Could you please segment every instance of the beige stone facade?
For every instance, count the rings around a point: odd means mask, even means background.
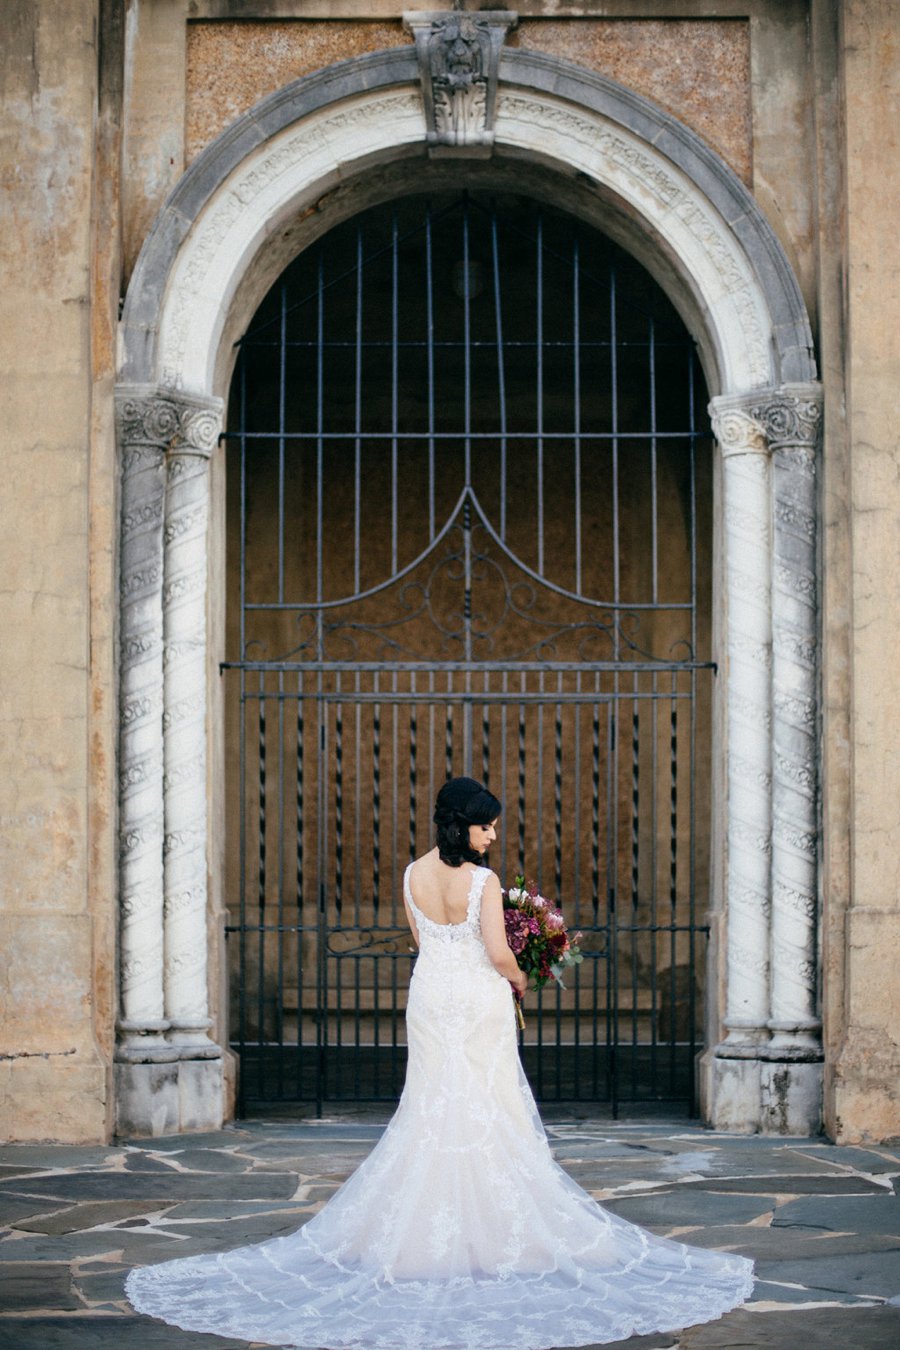
[[[4,308],[0,332],[7,489],[2,496],[5,583],[0,586],[4,1003],[0,1044],[0,1137],[68,1142],[108,1139],[117,1122],[139,1119],[146,1092],[161,1104],[158,1119],[145,1114],[145,1133],[213,1122],[232,1108],[234,1064],[227,1043],[227,966],[223,954],[227,745],[218,662],[226,654],[225,454],[218,451],[212,421],[228,396],[231,352],[268,285],[317,232],[370,203],[382,176],[409,191],[403,157],[426,172],[420,92],[414,79],[368,91],[360,68],[368,52],[402,55],[411,37],[390,0],[12,0],[3,12]],[[821,1103],[816,1069],[798,1079],[780,1126],[763,1054],[749,1090],[746,1071],[706,1064],[705,1110],[714,1123],[784,1130],[813,1119],[835,1140],[881,1140],[900,1133],[900,798],[893,674],[900,659],[896,389],[900,378],[896,260],[899,15],[891,0],[614,1],[520,6],[501,74],[495,159],[478,162],[479,183],[558,172],[561,199],[574,210],[609,115],[575,81],[553,93],[522,63],[533,54],[606,76],[639,98],[627,163],[641,165],[632,203],[609,221],[668,292],[698,342],[724,451],[715,500],[747,503],[758,487],[762,517],[791,451],[816,444],[814,430],[784,446],[765,423],[777,399],[822,395],[818,446],[818,709],[813,780],[819,780],[811,1024],[821,1018]],[[724,675],[713,718],[707,1059],[734,1034],[740,596],[713,577],[713,643]],[[169,958],[159,929],[158,1011],[149,909],[124,904],[135,726],[159,726],[158,836],[205,835],[205,875],[167,903],[168,943],[191,947],[193,976]],[[717,201],[715,180],[752,194],[758,236],[777,243],[814,335],[815,368],[791,374],[792,338],[766,329],[772,287],[735,218],[723,221],[719,258],[750,259],[737,308],[687,231],[651,201],[675,172],[687,216]],[[292,82],[341,62],[346,93],[323,100],[298,122],[261,123],[255,142],[240,119]],[[145,641],[129,597],[160,592],[159,707],[130,685],[119,639]],[[158,480],[159,561],[134,562],[131,501],[148,508],[132,469],[169,473]],[[195,575],[201,562],[209,638],[188,652],[166,579]],[[662,134],[654,144],[637,122],[655,108],[702,139],[714,155],[693,177]],[[184,202],[230,136],[241,152],[185,206],[156,218],[179,184]],[[201,748],[179,765],[174,712],[189,700]],[[166,273],[156,275],[159,318],[148,320],[150,261],[176,236]],[[174,779],[198,785],[202,820],[186,826]],[[602,190],[625,201],[625,150]],[[270,144],[294,186],[279,185],[262,158]],[[761,1113],[727,1105],[734,1090],[770,1103]],[[771,785],[771,747],[756,741],[758,773]],[[717,508],[712,532],[724,557],[728,510]],[[761,371],[773,347],[787,354],[782,375]],[[775,459],[775,487],[759,475],[761,446]],[[751,420],[741,438],[729,440],[726,414]],[[290,150],[292,127],[311,137],[307,157]],[[760,578],[780,553],[757,549]],[[208,678],[199,696],[191,682],[205,661]],[[195,539],[199,552],[178,554],[178,539]]]

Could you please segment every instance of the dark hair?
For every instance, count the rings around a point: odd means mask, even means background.
[[[481,784],[472,778],[462,777],[448,780],[437,795],[433,819],[437,827],[437,844],[441,860],[449,866],[458,867],[465,861],[481,864],[483,858],[469,846],[468,831],[470,825],[491,823],[502,812],[502,803]]]

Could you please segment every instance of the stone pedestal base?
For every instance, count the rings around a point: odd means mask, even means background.
[[[814,1136],[820,1133],[822,1124],[822,1089],[823,1067],[821,1061],[755,1058],[726,1058],[712,1050],[702,1057],[700,1067],[700,1095],[703,1118],[714,1128],[735,1133],[758,1133],[772,1135]]]
[[[211,1131],[222,1128],[225,1106],[223,1059],[219,1057],[158,1063],[115,1063],[116,1112],[115,1131],[120,1137],[156,1137],[185,1132]]]

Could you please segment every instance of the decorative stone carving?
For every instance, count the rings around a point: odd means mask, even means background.
[[[165,576],[163,591],[165,825],[164,858],[164,963],[165,1009],[170,1025],[166,1038],[179,1049],[179,1058],[216,1057],[222,1052],[208,1037],[207,957],[206,720],[206,601],[208,505],[208,462],[221,428],[221,403],[199,404],[180,399],[178,432],[168,447],[164,542]]]
[[[768,993],[771,829],[771,745],[767,728],[770,716],[771,602],[770,476],[765,428],[745,399],[717,398],[710,405],[714,431],[724,459],[724,489],[727,607],[728,805],[727,972],[726,1038],[718,1054],[742,1056],[756,1053],[768,1037]]]
[[[662,225],[664,235],[679,256],[691,256],[697,282],[702,287],[719,343],[723,384],[763,385],[772,379],[770,330],[756,279],[728,229],[689,179],[650,145],[607,121],[548,96],[505,91],[496,116],[496,141],[528,152],[536,147],[593,178],[610,185],[643,215],[652,201],[653,217]]]
[[[493,142],[499,54],[507,33],[518,24],[518,15],[508,11],[485,11],[470,13],[458,9],[451,12],[404,13],[404,25],[412,34],[416,44],[425,109],[429,153],[434,156],[451,153],[488,156]]]
[[[817,773],[816,744],[817,652],[816,538],[816,451],[821,421],[821,387],[816,385],[786,386],[753,406],[752,413],[765,430],[773,462],[773,800],[770,1042],[769,1053],[773,1058],[821,1058],[817,976]]]

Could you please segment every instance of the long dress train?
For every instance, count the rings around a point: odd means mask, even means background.
[[[658,1238],[604,1210],[555,1163],[520,1064],[509,984],[491,966],[480,935],[480,904],[488,868],[474,870],[465,921],[451,926],[433,923],[413,904],[407,872],[403,884],[420,933],[420,952],[411,981],[407,1014],[409,1070],[398,1109],[377,1146],[326,1206],[297,1232],[223,1254],[187,1258],[131,1271],[126,1292],[136,1309],[183,1328],[311,1350],[532,1350],[590,1345],[712,1320],[748,1298],[753,1282],[752,1261]]]

